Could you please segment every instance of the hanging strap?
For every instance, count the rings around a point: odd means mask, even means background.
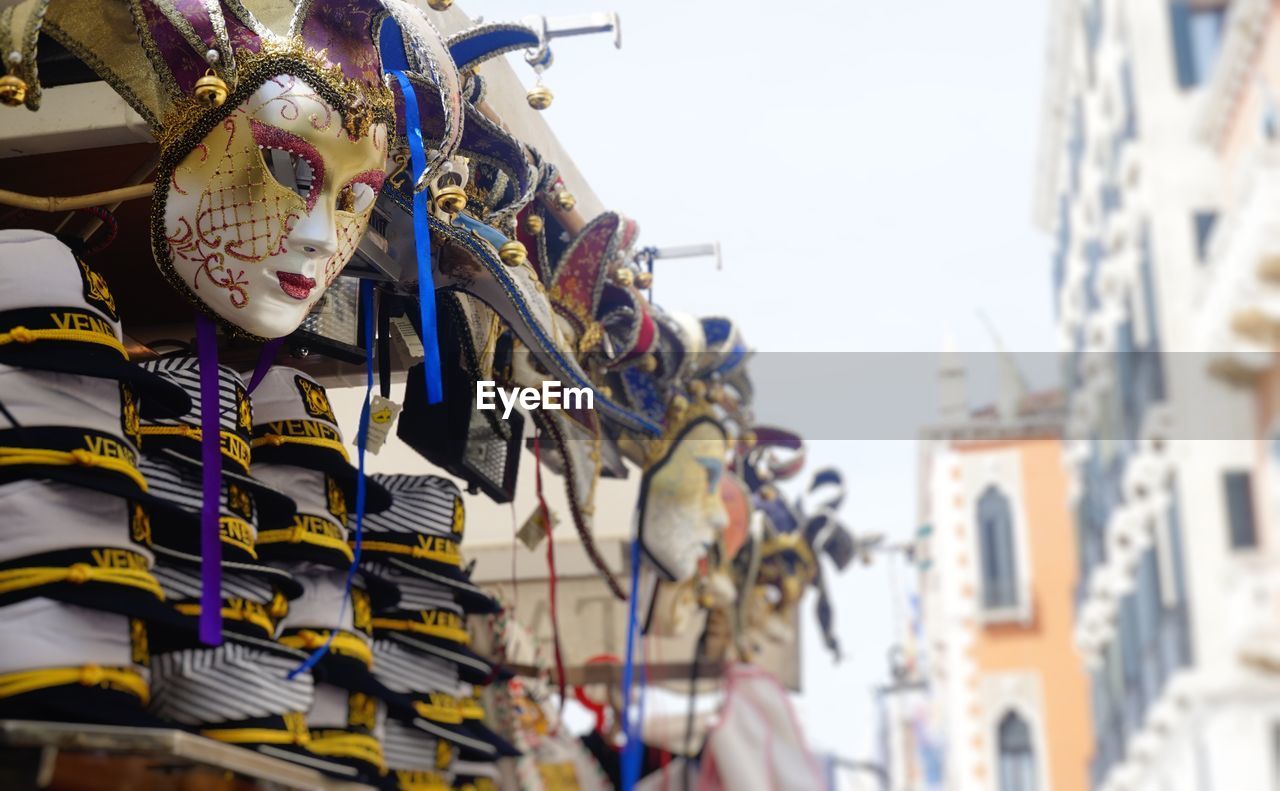
[[[443,401],[442,375],[438,344],[435,293],[431,259],[429,216],[426,190],[416,190],[413,186],[413,220],[419,279],[419,304],[422,339],[424,350],[424,370],[428,404],[437,404]],[[422,175],[426,170],[425,150],[417,101],[411,82],[403,71],[392,71],[402,88],[406,127],[405,133],[409,144],[411,165],[415,175]]]
[[[366,389],[364,395],[357,434],[357,465],[358,469],[355,512],[355,538],[353,544],[353,560],[346,577],[342,602],[336,622],[343,623],[350,602],[354,577],[358,570],[362,552],[363,521],[366,505],[366,493],[365,460],[373,382],[373,342],[366,342]],[[366,339],[372,339],[374,330],[372,281],[360,280],[360,302]],[[314,650],[308,658],[288,674],[288,679],[292,679],[303,672],[308,671],[325,656],[340,630],[333,629],[322,645]]]
[[[377,319],[377,337],[376,341],[379,382],[379,393],[383,399],[390,399],[391,383],[391,367],[390,322],[391,314],[397,302],[395,295],[389,289],[380,286],[377,291],[378,300]],[[365,344],[371,343],[373,339],[365,338]]]
[[[215,325],[206,315],[196,313],[196,336],[200,383],[201,414],[202,500],[200,541],[201,549],[201,609],[198,621],[198,636],[205,645],[216,646],[222,643],[221,592],[221,561],[220,510],[222,461],[219,427],[218,357]]]
[[[621,758],[621,779],[623,791],[631,791],[639,779],[640,761],[642,750],[640,735],[640,723],[643,717],[642,704],[633,707],[632,695],[635,670],[635,642],[639,630],[637,612],[641,553],[639,541],[633,539],[631,555],[631,587],[629,596],[626,653],[623,670],[622,689],[623,708],[622,712],[623,730],[626,739]]]
[[[273,365],[285,340],[283,337],[266,341],[261,348],[259,359],[247,385],[247,393],[252,394]]]
[[[535,469],[535,489],[543,523],[546,527],[547,555],[549,574],[549,607],[552,626],[554,657],[556,669],[560,711],[562,712],[566,699],[566,677],[562,654],[557,606],[557,576],[554,551],[554,541],[551,532],[550,514],[544,497],[541,472],[542,467],[540,455],[540,437],[535,434],[534,441]],[[559,717],[555,727],[559,728]]]

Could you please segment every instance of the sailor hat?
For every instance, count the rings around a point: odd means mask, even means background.
[[[132,616],[151,622],[175,624],[181,622],[164,600],[163,590],[151,571],[154,559],[150,544],[151,528],[149,510],[139,503],[57,482],[21,481],[0,486],[0,508],[5,515],[0,544],[0,607],[40,596],[97,610]]]
[[[348,512],[350,502],[342,485],[330,472],[281,464],[258,463],[254,465],[254,475],[262,481],[289,495],[296,503],[297,510],[287,526],[262,531],[258,534],[256,549],[260,558],[271,562],[300,563],[325,566],[345,572],[354,561],[354,552],[348,539],[350,518]],[[394,602],[398,596],[394,588],[377,580],[367,580],[370,589],[380,606],[389,601]]]
[[[144,502],[150,501],[146,479],[138,469],[139,429],[138,400],[129,384],[67,373],[28,370],[0,364],[0,483],[29,478],[57,480]]]
[[[357,770],[363,778],[375,782],[386,773],[381,737],[386,719],[386,705],[375,697],[327,684],[317,683],[312,708],[306,713],[309,732],[308,751],[329,760],[340,762]]]
[[[250,475],[251,442],[254,412],[243,381],[237,372],[225,366],[218,366],[219,422],[219,445],[222,455],[222,473],[224,481],[252,493],[267,527],[288,522],[296,508],[286,495]],[[170,451],[167,459],[197,472],[203,466],[201,440],[202,434],[200,409],[201,397],[199,359],[189,356],[176,356],[146,362],[145,366],[182,389],[197,408],[189,415],[178,418],[143,419],[138,432],[146,439],[147,453],[161,449]],[[193,479],[197,496],[202,491],[198,474]]]
[[[390,707],[388,723],[401,721],[456,746],[468,748],[488,757],[497,755],[493,747],[466,727],[457,694],[460,688],[457,669],[452,663],[420,652],[391,640],[381,638],[374,641],[374,672],[379,681],[400,700],[409,699],[410,705],[394,705]]]
[[[151,713],[173,722],[202,730],[225,728],[230,724],[251,720],[284,716],[310,709],[314,695],[314,683],[310,674],[301,673],[289,679],[289,672],[297,667],[300,658],[230,641],[214,647],[199,647],[154,654],[151,665]],[[235,741],[228,737],[219,740]]]
[[[403,791],[440,791],[451,788],[454,750],[450,743],[409,723],[388,719],[384,725],[383,746],[385,761],[389,771],[389,778],[395,783],[389,787]]]
[[[287,571],[260,564],[224,561],[222,565],[221,608],[223,634],[228,640],[289,657],[298,662],[305,661],[305,653],[276,642],[280,625],[289,610],[289,597],[298,595],[302,588]],[[182,619],[177,628],[158,624],[150,628],[152,650],[157,654],[200,647],[196,634],[201,607],[202,577],[199,561],[156,546],[157,562],[153,570],[170,605]]]
[[[295,576],[304,589],[302,595],[292,602],[282,625],[280,643],[309,653],[327,644],[328,648],[313,669],[318,680],[353,691],[361,692],[384,701],[393,708],[406,709],[411,706],[411,701],[387,688],[370,672],[373,664],[372,641],[372,608],[369,594],[362,585],[361,575],[357,574],[350,590],[350,601],[347,607],[346,572],[319,567],[296,571]]]
[[[253,431],[253,460],[278,465],[289,465],[325,472],[334,477],[344,491],[348,503],[354,509],[359,470],[350,463],[341,431],[324,387],[307,374],[292,368],[276,365],[265,374],[254,394],[255,421]],[[391,495],[373,479],[366,479],[366,514],[384,511],[391,505]]]
[[[378,674],[390,671],[389,664],[397,661],[422,662],[425,668],[430,660],[440,660],[453,666],[451,682],[437,687],[414,686],[410,676],[404,676],[393,688],[403,692],[417,691],[424,688],[456,691],[458,678],[468,683],[481,684],[488,683],[495,678],[510,678],[509,674],[469,648],[470,639],[461,611],[452,603],[442,603],[432,607],[413,611],[401,609],[380,612],[373,620],[375,645],[388,652],[387,662],[375,662]],[[394,645],[408,650],[399,654],[390,652]]]
[[[0,719],[30,719],[142,726],[159,724],[144,711],[150,696],[146,631],[142,622],[122,615],[108,614],[38,596],[0,608],[0,643],[6,647],[0,654]]]
[[[391,506],[385,511],[367,516],[365,522],[368,533],[363,539],[363,553],[379,562],[374,567],[378,574],[405,590],[414,587],[426,590],[438,588],[455,597],[469,613],[492,613],[500,610],[496,601],[472,583],[463,569],[460,548],[465,529],[465,510],[461,492],[451,480],[433,475],[378,474],[371,477],[393,495]]]
[[[35,230],[0,230],[0,363],[25,368],[76,374],[129,383],[141,398],[148,413],[180,415],[190,410],[190,401],[184,393],[170,383],[130,362],[122,340],[122,332],[115,301],[103,278],[74,256],[71,250],[53,236]]]
[[[199,521],[202,505],[202,487],[199,469],[188,463],[187,458],[169,448],[145,452],[140,461],[140,467],[148,481],[150,494],[172,505],[169,509],[154,509],[152,515],[152,539],[157,551],[164,550],[170,557],[199,563],[201,554]],[[262,568],[264,574],[289,576],[257,563],[256,542],[263,526],[287,525],[296,508],[292,500],[275,489],[270,497],[263,494],[269,487],[261,483],[252,488],[245,486],[241,476],[223,476],[219,502],[219,525],[223,560]]]

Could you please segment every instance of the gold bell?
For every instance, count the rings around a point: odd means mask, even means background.
[[[642,371],[648,373],[652,373],[657,370],[658,364],[657,358],[654,354],[650,353],[642,356],[639,365]]]
[[[553,94],[550,89],[539,83],[527,93],[527,101],[530,107],[539,111],[545,110],[551,106],[553,99]]]
[[[21,105],[25,100],[27,89],[25,81],[13,74],[7,74],[0,78],[0,102],[11,107]]]
[[[462,211],[466,205],[466,196],[465,191],[460,185],[444,185],[434,191],[434,201],[437,208],[447,214],[453,215]]]
[[[208,69],[205,75],[199,78],[195,85],[193,93],[195,99],[206,106],[213,108],[222,106],[227,99],[228,89],[226,82],[215,74],[212,69]]]
[[[705,382],[698,380],[694,380],[689,385],[689,393],[696,399],[701,399],[706,395],[707,389]]]
[[[506,266],[517,267],[521,266],[527,262],[527,249],[520,241],[512,240],[503,244],[499,250],[499,254],[501,259]]]
[[[442,12],[448,10],[453,4],[453,0],[428,0],[427,5],[433,10]]]
[[[634,281],[634,272],[628,268],[622,267],[615,271],[613,278],[615,283],[623,287],[630,287]]]
[[[560,209],[567,212],[572,210],[576,205],[576,199],[572,194],[562,189],[556,196],[556,202]]]
[[[671,400],[669,410],[672,417],[678,420],[688,408],[689,402],[685,396],[677,394]]]
[[[544,221],[542,217],[535,215],[529,215],[525,221],[525,227],[528,232],[534,235],[540,234],[544,228]]]
[[[635,277],[635,284],[638,289],[648,289],[652,286],[653,280],[653,273],[645,271],[638,273]]]

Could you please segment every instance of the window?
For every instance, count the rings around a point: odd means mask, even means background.
[[[1025,720],[1014,712],[1010,712],[1001,719],[998,728],[998,766],[1000,791],[1034,791],[1037,787],[1036,779],[1035,760],[1030,730]]]
[[[1018,603],[1018,591],[1012,517],[1008,498],[993,486],[988,486],[979,499],[977,509],[983,591],[983,602],[986,609],[1002,609],[1016,607]]]
[[[1251,480],[1250,473],[1246,471],[1226,472],[1223,479],[1227,511],[1230,543],[1232,549],[1245,549],[1258,547],[1257,537],[1254,517]]]
[[[1170,19],[1177,80],[1181,88],[1194,88],[1208,80],[1219,49],[1223,33],[1226,10],[1225,3],[1210,4],[1188,0],[1173,0],[1170,4]]]

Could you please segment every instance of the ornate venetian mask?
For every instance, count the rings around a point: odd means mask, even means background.
[[[693,421],[670,442],[667,454],[646,470],[642,481],[639,534],[643,549],[663,576],[676,581],[689,579],[697,569],[699,561],[729,520],[719,490],[728,450],[728,440],[724,427],[710,418],[700,418]]]
[[[152,222],[156,253],[167,276],[220,318],[259,338],[281,337],[295,330],[349,260],[363,234],[386,172],[388,125],[347,109],[341,112],[306,80],[290,73],[268,78],[214,126],[170,170],[160,169],[168,180],[167,194]]]

